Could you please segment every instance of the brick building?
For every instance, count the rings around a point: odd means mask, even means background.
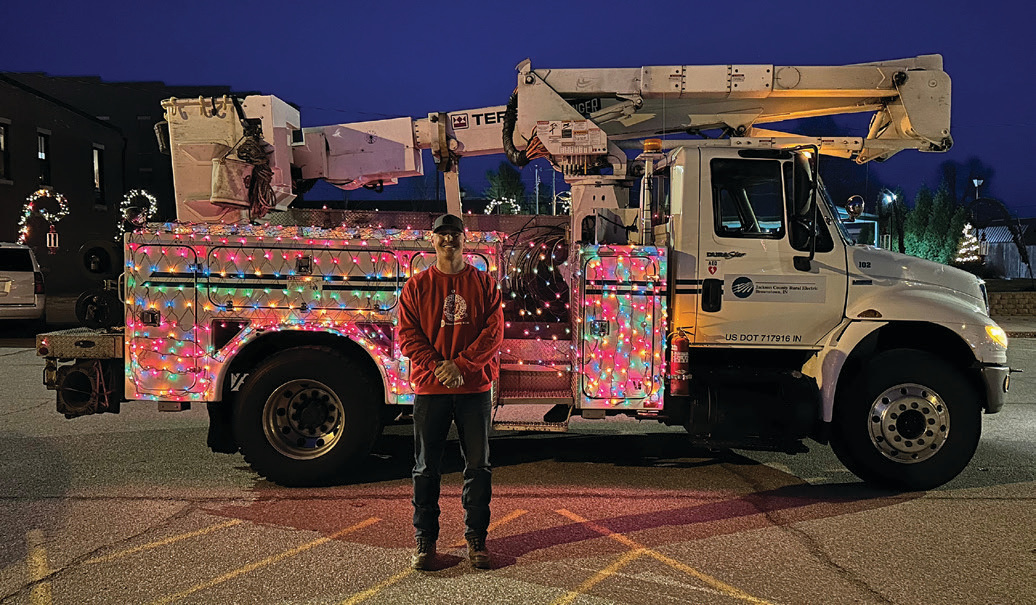
[[[163,119],[160,101],[170,97],[222,96],[231,92],[228,86],[187,87],[167,86],[160,82],[106,82],[97,77],[55,77],[40,73],[0,72],[0,241],[17,241],[27,198],[42,187],[67,199],[67,215],[55,225],[59,238],[59,249],[50,255],[46,247],[47,222],[33,215],[27,240],[44,267],[48,293],[73,295],[96,286],[98,280],[83,270],[79,251],[86,243],[116,247],[115,240],[121,221],[120,204],[127,190],[144,189],[159,199],[160,215],[152,220],[171,219],[175,216],[171,166],[168,157],[159,153],[153,126]],[[52,214],[60,210],[53,195],[39,200],[38,205]]]

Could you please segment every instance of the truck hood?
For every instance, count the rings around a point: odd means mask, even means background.
[[[967,307],[978,307],[984,314],[986,305],[981,280],[972,274],[956,268],[911,256],[868,246],[852,246],[850,250],[850,299],[871,298],[862,291],[877,286],[879,290],[885,290],[882,286],[897,289],[938,291],[941,297],[960,298],[960,302]]]

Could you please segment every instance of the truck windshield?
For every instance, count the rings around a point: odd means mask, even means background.
[[[827,211],[828,222],[833,222],[837,229],[844,243],[851,245],[855,244],[855,240],[849,232],[847,228],[840,218],[836,206],[832,201],[821,178],[818,194],[823,201],[823,204]]]

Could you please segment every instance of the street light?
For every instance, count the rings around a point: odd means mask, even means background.
[[[905,253],[905,248],[903,222],[902,212],[900,206],[897,202],[898,198],[897,194],[889,190],[885,189],[881,193],[882,208],[886,217],[890,217],[889,234],[890,241],[893,223],[897,234],[899,253]]]
[[[972,182],[974,185],[976,190],[975,197],[976,200],[979,199],[979,188],[984,182],[984,180],[979,178],[972,178]]]

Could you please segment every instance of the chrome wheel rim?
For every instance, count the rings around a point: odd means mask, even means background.
[[[277,388],[266,401],[263,410],[263,428],[268,442],[280,453],[290,458],[303,460],[316,458],[325,454],[333,448],[341,438],[345,421],[344,405],[334,391],[322,383],[314,380],[300,379],[288,382]]]
[[[888,389],[877,397],[871,405],[867,420],[871,442],[886,458],[900,463],[909,464],[921,462],[935,455],[945,445],[950,429],[950,415],[944,400],[930,388],[915,384],[901,384]]]

